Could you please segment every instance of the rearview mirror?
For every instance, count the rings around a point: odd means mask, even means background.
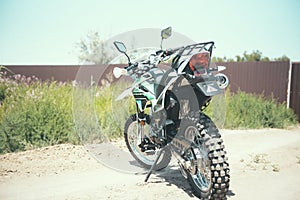
[[[161,35],[162,39],[166,39],[170,37],[172,33],[172,27],[167,27],[169,28],[164,29],[161,31]]]
[[[117,48],[119,52],[124,53],[126,53],[126,49],[127,50],[125,45],[121,42],[115,41],[114,44],[116,48]]]

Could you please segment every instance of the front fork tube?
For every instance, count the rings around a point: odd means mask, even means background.
[[[140,143],[142,143],[144,138],[144,125],[142,125],[139,121],[138,126],[138,130],[137,130],[140,136]]]
[[[137,114],[138,126],[138,133],[140,133],[140,138],[142,144],[144,137],[144,126],[146,122],[146,116],[144,112],[144,111],[147,101],[143,100],[137,100],[136,103]]]

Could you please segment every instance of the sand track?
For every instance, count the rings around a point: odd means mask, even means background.
[[[136,200],[141,199],[145,200],[149,199],[197,199],[191,194],[191,189],[187,182],[180,174],[175,162],[166,169],[151,176],[148,183],[142,182],[146,176],[121,173],[105,167],[96,161],[83,146],[64,144],[22,152],[0,155],[0,199],[8,200],[13,199],[41,199],[45,200],[56,199],[123,199]],[[300,128],[290,130],[267,129],[259,130],[221,130],[229,158],[231,173],[231,183],[228,199],[278,199],[293,200],[300,199]]]

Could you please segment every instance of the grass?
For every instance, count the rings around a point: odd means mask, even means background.
[[[297,122],[297,117],[294,113],[292,109],[287,109],[285,104],[277,103],[275,99],[271,97],[266,98],[261,95],[250,94],[240,91],[236,93],[231,93],[229,89],[226,92],[226,101],[224,99],[223,104],[226,102],[226,107],[223,112],[225,113],[222,115],[227,117],[223,119],[224,123],[224,128],[231,129],[247,129],[270,128],[286,128],[290,126],[294,126]],[[214,119],[213,109],[209,108],[205,111],[208,115],[212,117],[213,121],[219,121]],[[217,108],[222,108],[221,106],[217,106]],[[216,109],[219,111],[220,109]]]
[[[35,78],[16,75],[6,78],[1,71],[0,78],[0,153],[19,151],[44,146],[65,143],[71,143],[75,144],[82,143],[102,142],[117,138],[122,136],[124,124],[129,115],[134,113],[135,107],[133,99],[129,98],[119,101],[115,101],[117,95],[121,93],[129,84],[118,84],[100,88],[94,84],[86,86],[78,86],[74,87],[72,83],[46,82],[40,82]],[[266,127],[279,128],[284,128],[297,123],[295,114],[290,109],[286,109],[284,104],[277,104],[274,99],[268,100],[260,96],[240,92],[233,94],[228,91],[226,102],[226,113],[225,128],[262,128]],[[207,112],[209,115],[210,109],[208,106]]]
[[[5,95],[5,99],[1,101],[0,116],[0,153],[8,152],[12,152],[20,150],[24,150],[32,148],[69,142],[75,144],[79,142],[78,137],[74,129],[72,114],[72,89],[71,85],[56,82],[42,83],[34,79],[28,79],[21,76],[17,76],[12,80],[8,80],[0,83],[6,85]]]
[[[134,104],[130,103],[132,99],[127,99],[120,101],[114,101],[116,95],[123,91],[127,85],[125,84],[99,88],[100,87],[94,85],[88,86],[75,86],[71,83],[49,82],[41,82],[33,77],[26,77],[19,75],[15,75],[9,78],[0,77],[0,94],[1,99],[0,114],[0,153],[19,151],[30,149],[37,147],[66,143],[71,143],[75,144],[82,143],[102,142],[121,137],[125,121],[134,110]],[[125,108],[124,105],[130,105]]]

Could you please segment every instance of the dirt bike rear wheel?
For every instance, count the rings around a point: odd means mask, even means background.
[[[186,170],[187,177],[195,195],[201,199],[226,199],[226,195],[229,189],[229,165],[227,161],[226,153],[224,149],[223,141],[219,132],[217,128],[211,120],[210,118],[201,113],[199,122],[193,121],[188,121],[185,126],[184,131],[188,129],[193,128],[196,132],[194,141],[191,146],[187,151],[185,159],[192,163],[192,167],[188,170]],[[202,155],[196,155],[200,153]]]
[[[150,169],[152,165],[154,162],[156,156],[157,148],[151,152],[142,152],[141,148],[139,146],[141,140],[138,129],[139,129],[138,125],[139,126],[136,114],[130,116],[127,120],[125,124],[124,133],[124,137],[126,144],[126,145],[129,150],[131,154],[136,160],[137,162],[147,169]],[[162,153],[162,154],[155,167],[153,169],[157,171],[163,169],[169,165],[172,156],[170,148],[166,148]],[[149,119],[150,119],[148,115],[146,115],[146,122],[143,126],[145,133],[146,131],[149,136],[149,130],[150,126],[149,123]]]

